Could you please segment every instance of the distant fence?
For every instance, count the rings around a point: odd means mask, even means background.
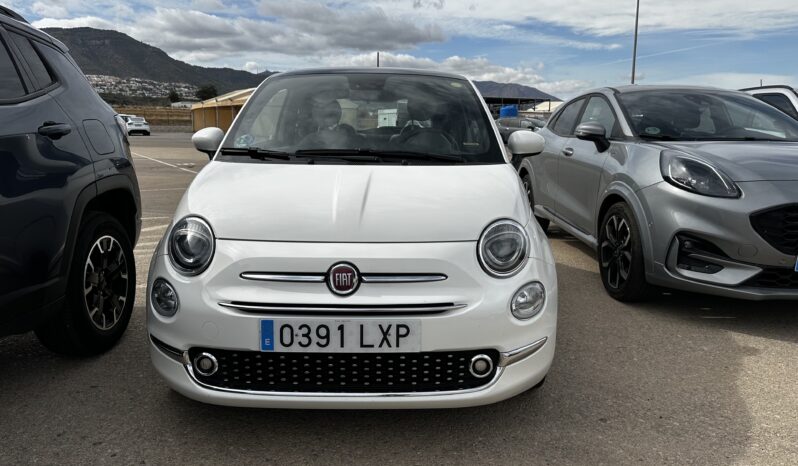
[[[114,106],[116,112],[124,114],[132,114],[138,116],[144,117],[150,125],[167,126],[182,126],[191,127],[191,114],[190,109],[184,108],[158,107],[150,106]]]

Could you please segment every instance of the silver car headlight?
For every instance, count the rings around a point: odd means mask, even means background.
[[[478,243],[478,258],[481,266],[488,274],[497,278],[506,278],[514,275],[523,268],[527,261],[530,243],[526,230],[517,222],[507,219],[502,219],[491,224],[483,232]]]
[[[722,172],[708,163],[696,158],[675,152],[663,151],[660,158],[660,168],[664,179],[675,186],[688,191],[706,196],[732,198],[740,198],[741,192],[734,181]]]
[[[209,266],[215,251],[215,237],[209,224],[201,218],[193,216],[188,216],[177,222],[170,232],[168,247],[171,263],[179,272],[185,275],[196,275],[201,273]]]

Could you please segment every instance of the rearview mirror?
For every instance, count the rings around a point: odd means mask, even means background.
[[[594,122],[589,122],[578,125],[574,134],[578,139],[590,141],[594,142],[598,151],[603,152],[610,148],[610,143],[606,135],[606,130],[601,124]]]
[[[545,140],[542,136],[532,131],[515,131],[510,136],[508,140],[509,151],[514,155],[521,156],[525,156],[536,155],[540,153],[544,150]]]
[[[205,128],[198,131],[192,135],[192,142],[196,150],[206,153],[211,159],[220,146],[224,137],[224,132],[220,129],[216,127],[208,127],[210,128]]]

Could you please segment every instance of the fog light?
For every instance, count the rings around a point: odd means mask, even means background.
[[[165,280],[161,278],[157,278],[153,284],[151,294],[151,300],[153,307],[157,313],[166,317],[170,317],[175,315],[179,308],[179,300],[176,292],[172,286]]]
[[[524,320],[532,318],[542,310],[545,302],[545,287],[539,282],[531,282],[521,287],[515,294],[511,302],[511,312],[516,319]]]
[[[480,354],[473,357],[471,361],[470,367],[470,371],[472,375],[478,378],[483,378],[487,376],[492,372],[493,368],[493,363],[492,359],[488,356],[484,354]]]
[[[216,359],[213,355],[209,353],[203,352],[195,358],[194,363],[194,367],[197,373],[203,376],[211,376],[217,372],[218,368],[218,363]]]

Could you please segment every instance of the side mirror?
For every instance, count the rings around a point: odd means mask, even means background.
[[[511,153],[517,156],[525,156],[536,155],[544,151],[545,139],[540,135],[532,131],[515,131],[510,136],[508,140],[508,146]]]
[[[601,124],[593,122],[589,122],[578,125],[574,134],[578,139],[590,141],[594,142],[598,151],[603,152],[609,149],[610,143],[606,135],[606,129]]]
[[[192,142],[196,150],[206,153],[209,157],[213,157],[213,156],[220,146],[224,137],[224,133],[221,129],[214,127],[208,127],[210,128],[205,128],[198,131],[192,135]]]

